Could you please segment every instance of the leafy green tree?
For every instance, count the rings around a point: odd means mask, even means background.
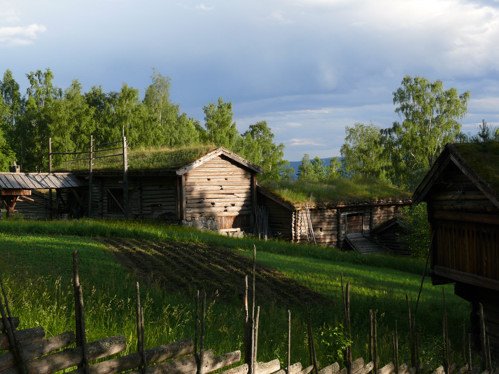
[[[248,130],[242,134],[241,144],[237,150],[240,154],[248,160],[257,165],[262,169],[264,177],[275,180],[279,179],[288,175],[289,163],[283,160],[284,154],[284,144],[274,144],[274,135],[265,121],[261,121],[249,126]]]
[[[184,113],[180,114],[179,106],[170,102],[170,79],[155,71],[152,77],[152,82],[147,89],[145,94],[144,103],[146,107],[149,122],[148,127],[144,129],[143,137],[147,139],[147,145],[176,147],[185,145],[198,143],[200,139],[199,123],[195,120],[189,117]]]
[[[49,114],[50,118],[49,131],[52,138],[53,149],[59,151],[85,151],[89,149],[90,136],[95,131],[96,125],[94,114],[94,109],[88,105],[82,92],[82,85],[75,79],[65,91],[62,99],[54,101]],[[53,161],[55,166],[61,161],[60,156],[54,156]]]
[[[310,155],[305,153],[298,168],[298,178],[301,180],[306,180],[311,177],[310,176],[312,172],[312,167],[310,157]]]
[[[400,184],[410,187],[414,187],[439,155],[446,143],[453,142],[460,132],[461,126],[458,120],[465,115],[470,94],[466,92],[460,95],[455,88],[445,90],[442,81],[429,82],[426,78],[405,76],[400,87],[393,94],[393,102],[396,106],[395,110],[402,118],[402,122],[395,122],[388,133],[391,140],[388,144],[393,146],[391,153],[399,153],[391,161],[395,163],[396,174],[401,176]]]
[[[224,102],[222,98],[219,98],[216,105],[211,103],[204,107],[203,109],[205,116],[206,138],[207,141],[216,145],[225,147],[234,151],[238,143],[240,136],[233,118],[232,104],[229,102]]]
[[[15,152],[21,164],[27,171],[45,170],[48,164],[47,149],[48,140],[50,136],[50,129],[51,115],[54,109],[54,103],[62,98],[62,90],[54,86],[53,81],[53,74],[50,69],[44,71],[38,70],[27,74],[29,85],[22,114],[19,118],[14,129],[14,138],[18,140],[13,144]]]
[[[344,159],[346,171],[352,176],[357,176],[382,179],[386,179],[386,169],[388,165],[388,161],[384,151],[381,130],[372,124],[368,125],[360,123],[356,123],[353,127],[346,127],[346,133],[345,142],[341,148],[341,153]]]
[[[343,168],[342,163],[339,157],[333,157],[330,159],[330,163],[326,171],[327,175],[327,179],[333,179],[342,176],[342,170]]]
[[[0,96],[0,171],[7,171],[10,164],[15,160],[15,156],[9,144],[9,143],[4,135],[4,131],[6,118],[8,118],[9,108],[7,104],[5,104],[3,97]]]

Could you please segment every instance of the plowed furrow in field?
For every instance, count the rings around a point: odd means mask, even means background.
[[[181,244],[165,241],[107,238],[102,240],[113,252],[122,264],[133,271],[141,277],[158,284],[169,290],[186,292],[194,296],[195,290],[204,290],[210,295],[217,294],[224,298],[242,298],[244,291],[244,276],[248,275],[251,281],[253,263],[251,259],[238,255],[235,251],[201,244]],[[274,301],[286,306],[312,305],[328,303],[332,302],[323,296],[303,286],[272,269],[257,264],[256,271],[256,279],[257,299],[259,303]]]

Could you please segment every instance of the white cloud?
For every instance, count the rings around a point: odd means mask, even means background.
[[[46,27],[43,25],[36,24],[32,24],[28,26],[16,26],[0,27],[0,44],[17,45],[25,45],[33,43],[33,41],[37,39],[38,35],[46,31]]]
[[[214,6],[205,4],[203,3],[199,3],[201,4],[197,4],[195,7],[196,10],[204,11],[209,12],[207,11],[212,11],[214,8]]]
[[[316,139],[306,138],[294,138],[287,141],[286,140],[286,145],[291,147],[302,146],[323,146],[324,144]]]

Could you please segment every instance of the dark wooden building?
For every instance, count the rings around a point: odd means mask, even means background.
[[[473,307],[472,318],[475,328],[477,324],[478,302],[483,304],[490,341],[495,351],[499,353],[499,142],[492,142],[481,144],[448,144],[414,193],[414,202],[427,202],[428,218],[431,228],[431,276],[434,284],[454,283],[456,294],[471,302]]]
[[[129,152],[129,167],[125,176],[123,171],[118,168],[101,167],[93,170],[90,181],[89,172],[79,172],[80,177],[88,180],[90,184],[90,204],[88,213],[91,217],[114,218],[158,219],[168,222],[181,223],[185,225],[231,233],[242,231],[252,231],[255,217],[256,185],[256,175],[260,170],[237,155],[223,148],[219,148],[204,152],[198,150],[189,152],[185,150],[150,150],[144,154]]]
[[[357,235],[369,238],[372,230],[387,221],[395,217],[401,208],[412,204],[410,199],[393,198],[375,199],[370,200],[360,199],[356,201],[351,199],[347,202],[337,202],[343,200],[339,197],[333,202],[324,201],[305,203],[293,203],[284,199],[278,194],[263,187],[259,186],[258,190],[259,210],[264,212],[267,218],[265,219],[268,229],[268,236],[296,242],[315,242],[322,245],[344,247],[347,236]]]

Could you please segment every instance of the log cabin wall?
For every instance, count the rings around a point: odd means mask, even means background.
[[[402,206],[410,205],[408,203],[402,203],[390,205],[363,205],[332,208],[315,208],[309,209],[311,222],[315,237],[317,243],[322,245],[342,247],[345,236],[349,233],[362,233],[366,235],[370,234],[371,229],[395,217]],[[298,242],[307,242],[312,241],[309,234],[309,227],[306,209],[297,209],[294,214],[295,218],[293,241]]]
[[[159,219],[174,222],[178,221],[177,206],[177,194],[176,179],[174,175],[161,176],[138,176],[130,175],[128,183],[129,187],[129,218],[154,219]],[[104,176],[94,175],[92,186],[92,207],[90,216],[104,218],[123,218],[123,187],[122,176]]]
[[[184,175],[182,183],[184,196],[182,205],[184,224],[192,226],[218,230],[229,230],[239,229],[243,231],[252,231],[255,207],[253,202],[256,197],[254,174],[223,155],[220,155],[193,169]]]

